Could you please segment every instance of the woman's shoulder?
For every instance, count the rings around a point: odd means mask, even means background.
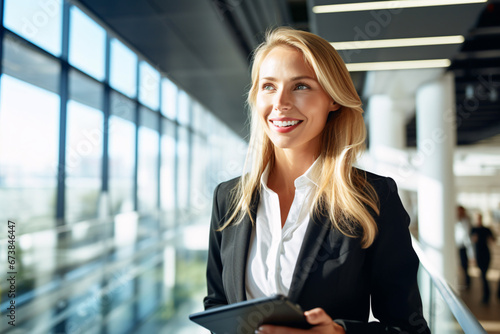
[[[232,198],[235,194],[239,183],[241,178],[241,176],[219,183],[215,189],[214,194],[214,199],[220,204],[224,204],[228,205],[232,202]]]
[[[224,181],[218,184],[215,190],[217,194],[225,194],[229,193],[235,189],[240,181],[241,177],[242,176],[239,176],[232,179]]]
[[[384,176],[367,171],[359,168],[355,168],[356,172],[363,176],[366,180],[374,189],[381,200],[388,197],[390,195],[397,192],[398,188],[396,182],[390,177]]]

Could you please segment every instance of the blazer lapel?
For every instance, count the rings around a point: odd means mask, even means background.
[[[324,216],[319,217],[315,216],[311,218],[304,237],[304,241],[302,247],[298,256],[291,283],[288,296],[291,301],[295,302],[297,301],[301,291],[308,276],[311,271],[316,264],[318,252],[319,252],[323,243],[328,230],[331,229],[331,225],[328,219]]]
[[[235,236],[234,234],[235,245],[233,253],[233,266],[234,270],[233,281],[237,302],[246,300],[245,281],[246,268],[251,234],[252,232],[252,222],[249,215],[247,213],[241,222],[235,228]],[[260,197],[260,193],[257,191],[252,197],[251,212],[253,221],[255,222],[258,205]]]

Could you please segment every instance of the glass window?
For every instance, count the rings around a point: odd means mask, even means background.
[[[154,68],[145,61],[140,61],[139,72],[140,77],[139,86],[139,100],[140,102],[154,110],[158,110],[159,108],[160,75]]]
[[[103,294],[103,290],[98,282],[92,280],[92,282],[80,284],[78,291],[73,291],[70,297],[67,301],[67,309],[75,309],[79,311],[70,313],[66,319],[64,328],[66,333],[98,333],[103,321],[101,314],[102,312],[102,302],[101,298]],[[56,327],[53,332],[54,333],[62,332]]]
[[[203,136],[193,134],[191,137],[192,139],[192,148],[193,152],[191,156],[196,157],[196,163],[190,165],[192,173],[190,177],[191,187],[191,201],[190,205],[194,213],[198,215],[209,213],[209,206],[211,203],[212,191],[207,188],[208,177],[208,167],[209,163],[208,154],[208,150],[206,138],[202,137]]]
[[[105,76],[105,56],[106,34],[105,30],[76,7],[72,5],[70,13],[69,61],[69,63],[99,80],[103,80]]]
[[[176,119],[177,109],[176,110],[177,104],[177,90],[178,92],[177,86],[168,79],[163,77],[162,84],[162,100],[161,98],[162,103],[161,110],[162,114],[170,119],[174,120]]]
[[[135,280],[131,274],[133,269],[132,266],[123,266],[116,272],[114,272],[108,283],[108,289],[110,292],[108,296],[109,302],[107,302],[110,311],[107,317],[107,333],[112,334],[120,334],[130,332],[134,325],[134,290]]]
[[[59,108],[60,100],[58,95],[3,74],[0,81],[0,216],[3,221],[10,219],[23,224],[18,224],[18,233],[22,233],[55,225],[55,213],[58,151],[59,143]]]
[[[192,105],[192,126],[195,131],[205,134],[207,131],[207,126],[206,113],[207,113],[201,104],[193,100]]]
[[[178,127],[178,141],[177,145],[178,149],[177,172],[177,200],[179,211],[182,215],[187,212],[189,204],[189,136],[189,131],[184,127]]]
[[[159,301],[158,286],[156,276],[157,278],[157,273],[154,266],[151,266],[151,268],[145,270],[141,275],[137,277],[138,297],[138,319],[142,320],[146,318],[147,316],[153,312]],[[147,262],[148,259],[142,259],[142,262]]]
[[[177,118],[180,124],[187,125],[189,125],[190,119],[190,99],[189,95],[185,92],[183,91],[179,91],[178,100],[178,109]]]
[[[4,0],[4,26],[9,29],[40,47],[57,56],[61,55],[62,21],[62,1],[17,0]]]
[[[134,53],[118,40],[114,38],[111,41],[111,53],[110,76],[110,85],[114,88],[131,97],[136,97],[137,73],[137,55]]]
[[[132,302],[124,304],[121,304],[115,308],[112,308],[111,312],[107,317],[107,321],[106,332],[110,334],[121,334],[131,332],[136,324],[134,321],[135,313],[135,306]]]
[[[175,195],[175,184],[176,176],[175,178],[176,156],[176,142],[175,137],[176,125],[172,122],[164,119],[162,130],[163,131],[161,148],[162,152],[161,165],[161,208],[167,213],[168,217],[172,218],[175,211],[176,196]]]
[[[21,80],[47,90],[54,93],[59,93],[60,63],[30,46],[25,42],[20,41],[19,39],[9,35],[5,35],[3,43],[3,60],[2,64],[4,73]]]
[[[135,161],[135,134],[136,128],[134,119],[135,109],[135,103],[128,99],[117,93],[112,93],[111,98],[111,112],[109,120],[109,192],[111,207],[111,214],[134,211],[134,183]]]
[[[103,86],[95,81],[76,71],[71,71],[69,75],[70,99],[67,106],[66,166],[67,177],[66,182],[66,218],[68,222],[75,222],[97,217],[99,210],[98,204],[101,191],[102,180],[103,115],[101,110],[102,102]]]
[[[66,217],[68,222],[75,222],[97,217],[99,198],[101,187],[102,153],[103,127],[103,116],[101,111],[75,101],[71,100],[68,102],[67,129],[66,166],[67,177],[66,182]]]
[[[159,148],[158,118],[158,114],[145,108],[141,108],[140,116],[139,141],[138,182],[138,193],[139,211],[146,213],[151,213],[157,209],[158,205],[158,170]]]
[[[226,125],[210,114],[207,118],[209,124],[206,128],[210,131],[207,137],[207,148],[210,161],[209,171],[211,176],[209,188],[214,189],[217,184],[223,181],[228,180],[241,174],[243,167],[242,160],[244,162],[248,146],[246,142],[229,129]]]
[[[89,106],[90,107],[101,110],[103,101],[103,86],[94,80],[83,74],[75,70],[71,70],[69,74],[69,91],[70,99]]]

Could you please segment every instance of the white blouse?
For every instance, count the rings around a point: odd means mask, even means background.
[[[267,187],[269,172],[269,166],[267,166],[261,178],[261,191],[259,204],[256,217],[256,223],[253,228],[247,262],[245,279],[247,300],[276,294],[288,295],[293,274],[309,221],[312,202],[317,184],[317,160],[306,172],[294,181],[295,189],[295,195],[283,228],[281,228],[281,218],[279,200],[278,196],[274,191]]]

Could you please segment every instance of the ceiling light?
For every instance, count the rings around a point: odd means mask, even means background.
[[[466,88],[465,89],[465,95],[466,99],[473,99],[474,97],[474,86],[471,84],[467,84]]]
[[[496,90],[493,88],[492,87],[490,91],[489,98],[490,102],[496,102],[498,98],[498,94]]]
[[[312,11],[317,14],[324,13],[337,13],[341,12],[364,11],[372,10],[393,9],[423,7],[438,6],[480,3],[486,2],[488,0],[396,0],[392,1],[380,1],[355,3],[313,6]]]
[[[464,37],[460,35],[456,35],[454,36],[442,36],[430,37],[408,38],[393,39],[373,40],[348,41],[346,42],[332,42],[331,45],[337,50],[369,49],[376,48],[408,47],[415,46],[441,45],[450,44],[460,44],[464,42]]]
[[[413,69],[436,68],[442,68],[450,66],[451,63],[449,59],[432,59],[428,60],[423,60],[401,61],[374,62],[358,63],[350,63],[346,64],[347,68],[350,72],[363,71],[369,71],[392,70]]]

